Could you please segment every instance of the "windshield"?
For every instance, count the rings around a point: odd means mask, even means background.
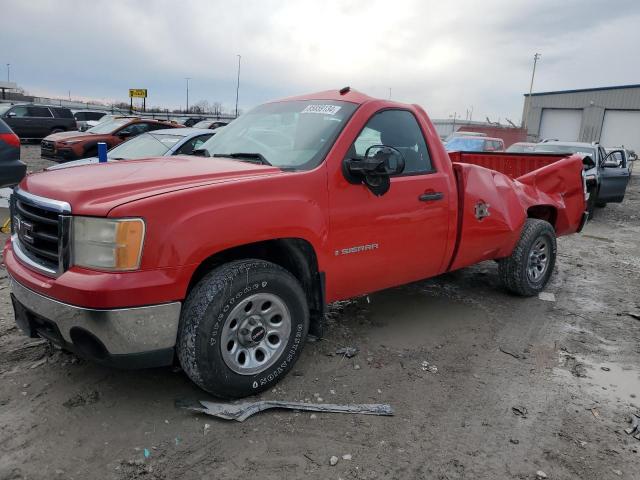
[[[11,104],[1,105],[0,103],[0,115],[2,115],[8,111],[12,106]]]
[[[358,106],[349,102],[322,100],[289,101],[266,104],[258,107],[236,119],[199,148],[207,150],[211,156],[233,155],[241,161],[245,158],[239,154],[252,154],[254,162],[258,155],[272,165],[288,169],[311,169],[320,164],[345,124]]]
[[[113,132],[119,128],[125,125],[131,121],[131,119],[125,118],[119,118],[113,119],[107,121],[101,122],[87,130],[88,133],[99,134],[108,134]]]
[[[136,159],[159,156],[163,156],[166,152],[178,143],[183,137],[177,135],[165,134],[157,134],[145,133],[129,140],[115,147],[108,152],[108,158],[113,159]]]
[[[539,153],[560,153],[571,154],[576,153],[590,156],[595,159],[595,150],[592,148],[584,146],[574,146],[554,144],[542,143],[540,144],[536,144],[534,148],[534,152]]]
[[[445,147],[447,151],[483,151],[484,143],[484,139],[480,137],[476,138],[472,137],[455,137],[446,143]]]

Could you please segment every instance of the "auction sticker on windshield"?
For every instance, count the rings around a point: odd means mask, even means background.
[[[309,105],[300,113],[316,113],[330,115],[335,115],[341,108],[341,106],[329,105]]]

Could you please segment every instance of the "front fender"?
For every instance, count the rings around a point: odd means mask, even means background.
[[[323,168],[315,171],[246,179],[176,191],[135,201],[115,208],[109,213],[109,217],[142,216],[146,224],[146,232],[141,269],[188,266],[195,267],[214,254],[227,249],[256,242],[280,238],[299,238],[308,241],[313,247],[318,257],[319,266],[324,264],[326,256],[326,244],[328,233],[326,179]]]

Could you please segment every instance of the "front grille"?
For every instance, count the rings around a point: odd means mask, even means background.
[[[55,154],[55,151],[54,142],[43,140],[41,143],[41,153],[46,155],[50,155],[50,156]]]
[[[12,222],[12,240],[17,257],[29,266],[46,274],[55,276],[60,274],[68,267],[69,245],[70,208],[63,202],[38,197],[16,189],[11,198]]]

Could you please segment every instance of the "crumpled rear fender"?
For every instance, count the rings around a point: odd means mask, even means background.
[[[538,217],[548,213],[548,218],[553,224],[558,236],[578,231],[585,207],[584,188],[582,177],[582,160],[578,157],[570,157],[533,171],[515,180],[504,174],[472,164],[453,163],[459,192],[460,210],[457,244],[449,270],[454,270],[486,260],[506,257],[511,254],[520,236],[521,229],[528,217]]]

